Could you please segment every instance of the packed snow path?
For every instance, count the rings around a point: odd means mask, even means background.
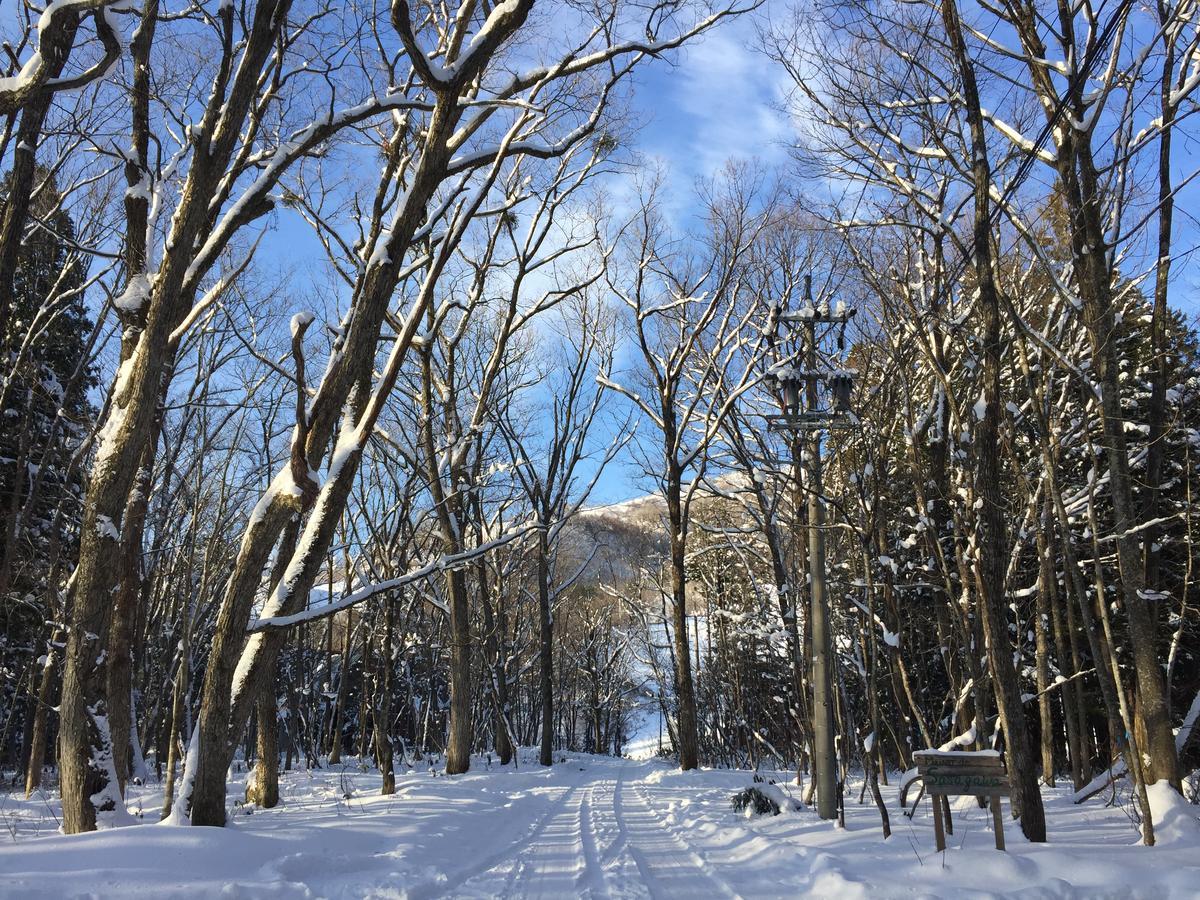
[[[480,766],[467,775],[449,778],[418,769],[399,777],[395,796],[377,796],[378,774],[351,767],[283,773],[283,805],[271,811],[235,809],[225,830],[146,826],[75,837],[54,835],[54,803],[45,797],[27,802],[7,795],[0,810],[12,839],[0,849],[0,897],[286,897],[643,898],[795,897],[990,896],[1034,889],[1032,896],[1193,897],[1200,895],[1200,843],[1194,807],[1186,807],[1153,850],[1135,846],[1138,836],[1124,812],[1098,803],[1077,808],[1067,801],[1065,789],[1048,792],[1047,814],[1053,844],[1036,847],[1023,842],[1015,825],[1007,830],[1010,853],[991,850],[990,817],[967,798],[956,805],[954,835],[944,859],[935,853],[927,802],[911,823],[895,807],[895,788],[885,788],[895,835],[883,843],[876,809],[848,796],[845,832],[805,811],[747,820],[730,809],[730,794],[751,783],[750,773],[725,771],[680,773],[659,762],[571,756],[548,771],[525,759],[519,769]],[[143,803],[153,811],[159,796],[147,788]]]

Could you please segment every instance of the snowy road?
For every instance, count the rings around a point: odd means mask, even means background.
[[[504,897],[541,898],[692,897],[734,897],[738,894],[713,872],[654,806],[634,778],[645,767],[623,761],[616,770],[563,790],[548,806],[526,836],[464,879],[437,888],[434,893],[445,891],[461,897],[481,898]]]
[[[451,779],[422,770],[399,776],[396,795],[377,797],[378,774],[349,768],[284,774],[282,807],[268,811],[236,810],[226,829],[191,829],[151,825],[71,838],[54,835],[54,802],[0,798],[0,816],[14,839],[0,847],[0,897],[282,897],[643,898],[985,896],[1032,890],[1034,896],[1194,897],[1200,894],[1200,826],[1186,818],[1153,851],[1134,846],[1138,837],[1122,810],[1070,805],[1061,791],[1047,794],[1052,845],[1035,847],[1022,842],[1015,827],[1008,829],[1010,853],[992,851],[989,816],[968,801],[958,804],[950,852],[937,857],[927,807],[911,822],[898,814],[892,789],[887,789],[895,835],[883,843],[876,809],[847,800],[848,829],[840,830],[805,811],[746,821],[730,809],[729,796],[750,782],[750,773],[723,771],[680,773],[658,762],[578,756],[547,770],[525,761],[519,769],[478,769]],[[157,806],[157,795],[148,788],[143,800],[148,811]]]

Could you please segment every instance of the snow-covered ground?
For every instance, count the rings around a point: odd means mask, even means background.
[[[876,810],[848,796],[846,831],[803,811],[747,820],[730,809],[730,794],[751,783],[751,773],[731,771],[678,772],[662,762],[571,755],[548,771],[525,755],[520,768],[479,768],[464,776],[444,777],[422,768],[399,776],[396,795],[378,797],[379,775],[349,767],[283,774],[281,807],[271,811],[237,809],[226,829],[143,826],[72,837],[56,835],[54,800],[0,796],[0,896],[17,898],[112,897],[540,897],[571,898],[684,897],[986,897],[1020,892],[1022,897],[1200,897],[1200,808],[1179,803],[1156,848],[1137,847],[1138,834],[1124,812],[1097,801],[1073,807],[1062,788],[1047,792],[1048,846],[1024,843],[1015,825],[1006,829],[1009,853],[994,851],[989,816],[968,798],[957,801],[950,850],[936,854],[928,802],[911,822],[896,809],[895,787],[883,788],[892,813],[894,835],[884,843]],[[158,808],[157,789],[139,794],[147,811]]]

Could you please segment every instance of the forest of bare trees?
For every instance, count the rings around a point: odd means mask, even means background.
[[[1011,813],[1030,842],[1046,840],[1045,788],[1067,781],[1079,802],[1118,793],[1148,845],[1155,841],[1146,788],[1162,782],[1194,799],[1200,763],[1200,600],[1194,591],[1200,484],[1200,340],[1193,264],[1200,9],[1192,0],[768,3],[749,1],[333,3],[316,0],[13,0],[0,34],[0,770],[14,791],[56,793],[66,834],[128,823],[129,785],[156,784],[163,820],[222,826],[233,803],[278,804],[281,772],[356,764],[380,773],[383,794],[419,759],[452,776],[535,747],[540,766],[556,766],[564,750],[614,755],[661,714],[660,749],[680,765],[790,769],[811,801],[822,765],[840,798],[858,776],[891,827],[879,786],[901,777],[920,748],[1002,750],[1012,777]],[[778,73],[777,116],[788,123],[782,163],[734,159],[687,192],[638,147],[637,90],[716,30],[752,18],[756,61]],[[834,376],[854,385],[838,428],[769,428],[789,407],[781,371],[809,380],[808,414],[833,403]],[[786,321],[837,322],[807,360]],[[230,772],[254,768],[245,796],[231,796]],[[830,613],[814,647],[813,599]],[[828,709],[834,735],[825,758],[819,717]]]

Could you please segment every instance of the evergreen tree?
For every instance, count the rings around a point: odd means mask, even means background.
[[[58,618],[61,587],[69,573],[82,496],[82,471],[75,457],[93,413],[87,394],[96,381],[86,359],[92,325],[85,306],[85,270],[74,247],[74,224],[64,210],[52,175],[40,169],[27,230],[14,275],[12,308],[6,321],[0,323],[0,353],[5,361],[0,378],[0,635],[0,663],[3,679],[3,705],[10,713],[48,634],[45,623]],[[0,185],[0,205],[8,201],[8,177]],[[19,737],[9,728],[9,742]]]

